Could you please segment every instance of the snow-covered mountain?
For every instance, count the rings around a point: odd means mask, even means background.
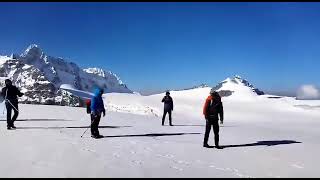
[[[208,95],[212,87],[214,89],[223,97],[227,97],[229,96],[233,98],[233,99],[238,97],[240,98],[244,98],[248,97],[248,98],[260,95],[264,95],[264,92],[255,87],[246,80],[237,75],[235,75],[235,76],[231,78],[229,77],[219,83],[215,86],[211,87],[207,84],[203,83],[197,86],[194,86],[190,88],[187,88],[179,90],[175,90],[171,91],[171,95],[173,93],[180,96],[182,93],[182,95],[186,95],[194,97],[200,97],[204,94]]]
[[[213,87],[221,96],[230,96],[232,95],[234,97],[246,97],[244,96],[250,97],[260,95],[264,95],[264,92],[256,88],[245,79],[244,79],[237,75],[236,75],[232,78],[228,78],[218,84],[217,86]]]
[[[60,104],[63,100],[62,95],[67,93],[58,90],[61,84],[69,84],[80,90],[89,91],[91,92],[94,87],[98,86],[102,88],[107,92],[133,93],[120,79],[120,78],[110,71],[105,71],[99,68],[92,68],[82,69],[75,63],[66,61],[62,58],[59,58],[46,55],[39,46],[32,44],[20,55],[2,56],[0,58],[0,83],[3,88],[4,79],[9,78],[26,94],[20,101],[27,103],[56,104]]]

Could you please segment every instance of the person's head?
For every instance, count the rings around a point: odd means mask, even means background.
[[[166,91],[166,95],[169,96],[170,94],[170,92],[168,91]]]
[[[101,88],[96,88],[95,90],[95,94],[94,92],[95,96],[102,96],[102,95],[104,92],[105,91]]]
[[[216,90],[212,89],[210,91],[210,95],[216,99],[220,101],[221,101],[221,96],[220,95]]]
[[[210,91],[210,95],[213,96],[214,96],[216,92],[215,89],[212,88]]]
[[[100,89],[99,92],[100,95],[103,95],[104,91],[103,89]]]
[[[12,81],[10,79],[6,79],[5,81],[5,85],[8,86],[12,86]]]

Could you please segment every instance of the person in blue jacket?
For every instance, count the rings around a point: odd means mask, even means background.
[[[96,138],[100,138],[104,136],[100,135],[98,128],[101,117],[101,115],[105,116],[105,112],[104,103],[102,98],[102,94],[104,93],[103,89],[96,88],[94,95],[91,100],[91,107],[90,105],[91,111],[91,137]]]

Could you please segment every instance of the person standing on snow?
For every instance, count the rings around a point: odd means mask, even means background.
[[[104,136],[100,135],[98,128],[101,117],[102,112],[103,113],[103,117],[105,116],[105,112],[104,103],[102,98],[102,94],[104,93],[103,89],[98,89],[100,88],[96,89],[94,95],[91,100],[91,107],[90,105],[91,113],[91,137],[96,138],[100,138]]]
[[[209,147],[208,142],[209,134],[211,129],[211,125],[213,127],[215,143],[215,145],[217,149],[221,149],[221,147],[219,145],[219,122],[218,124],[219,119],[218,114],[220,115],[220,120],[222,125],[223,123],[223,104],[222,104],[220,95],[213,89],[211,89],[210,94],[207,98],[204,105],[203,110],[203,115],[205,116],[206,122],[206,126],[203,144],[203,147]]]
[[[20,92],[18,88],[16,86],[12,85],[12,81],[10,79],[6,79],[5,82],[6,87],[2,88],[1,94],[4,98],[7,111],[7,129],[10,130],[11,128],[15,129],[14,122],[17,118],[19,113],[18,106],[18,100],[17,96],[22,97],[24,94]],[[14,112],[14,114],[12,118],[11,117],[12,109]]]
[[[170,95],[170,92],[168,91],[167,90],[166,95],[162,100],[162,101],[164,104],[164,111],[162,119],[162,126],[164,126],[164,123],[167,112],[169,115],[169,122],[170,126],[174,126],[172,124],[172,118],[171,114],[172,116],[173,106],[173,101]]]

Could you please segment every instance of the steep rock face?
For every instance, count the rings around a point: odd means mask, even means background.
[[[21,102],[28,103],[53,104],[70,105],[80,105],[81,103],[78,98],[62,90],[58,90],[61,84],[70,84],[79,90],[92,91],[94,87],[104,88],[106,92],[133,93],[120,79],[120,78],[111,72],[96,68],[81,69],[79,66],[72,62],[68,62],[61,58],[59,58],[48,56],[38,46],[33,44],[28,47],[21,55],[12,54],[10,57],[6,56],[0,56],[0,86],[3,87],[5,78],[11,79],[16,86],[26,95],[19,99]]]
[[[76,88],[80,90],[91,91],[96,86],[104,88],[105,92],[133,93],[120,79],[120,78],[113,73],[99,68],[93,68],[81,69],[79,66],[72,62],[68,62],[61,58],[59,58],[48,56],[36,45],[30,45],[25,52],[20,55],[19,59],[23,61],[24,63],[33,65],[46,75],[49,81],[53,83],[57,89],[62,84],[71,84]]]
[[[8,78],[12,80],[15,85],[25,94],[20,101],[26,103],[54,104],[54,99],[56,95],[56,89],[54,85],[48,80],[40,70],[32,66],[25,64],[21,61],[17,60],[8,60],[0,66],[0,75],[1,79],[0,83],[1,87],[4,87],[4,79]]]

